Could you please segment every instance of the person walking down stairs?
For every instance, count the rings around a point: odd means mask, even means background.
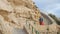
[[[40,17],[39,22],[40,25],[44,25],[43,19],[44,18]]]

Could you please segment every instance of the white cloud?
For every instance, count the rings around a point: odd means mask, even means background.
[[[60,4],[53,4],[48,6],[47,6],[45,10],[47,10],[48,13],[51,13],[59,17],[60,17]]]
[[[49,11],[47,12],[50,13],[54,13],[58,10],[60,9],[60,4],[51,4],[53,5],[46,6],[45,10]]]

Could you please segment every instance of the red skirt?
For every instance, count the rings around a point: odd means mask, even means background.
[[[40,25],[44,25],[44,22],[40,22]]]

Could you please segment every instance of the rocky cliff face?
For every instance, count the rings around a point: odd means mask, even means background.
[[[13,27],[14,28],[22,28],[24,22],[25,24],[26,20],[26,19],[30,19],[36,21],[38,24],[38,20],[40,16],[40,14],[38,10],[34,5],[32,1],[33,0],[0,0],[0,34],[12,34]],[[22,24],[22,25],[21,26],[21,24]]]

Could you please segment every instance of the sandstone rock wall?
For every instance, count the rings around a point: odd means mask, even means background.
[[[34,5],[32,1],[33,0],[0,0],[0,34],[14,34],[12,33],[13,31],[12,32],[13,28],[23,28],[24,23],[25,25],[26,19],[30,19],[36,21],[37,21],[38,24],[38,20],[40,16],[40,14],[38,10],[35,9],[37,8],[34,9],[35,6]]]

